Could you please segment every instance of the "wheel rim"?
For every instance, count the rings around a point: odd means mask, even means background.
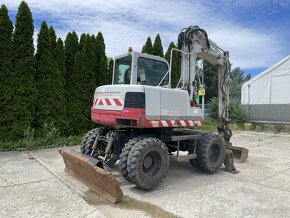
[[[143,172],[146,176],[153,177],[157,175],[161,169],[162,167],[162,159],[160,154],[158,153],[160,152],[152,151],[147,153],[143,160],[142,166]]]
[[[216,162],[219,160],[220,154],[221,153],[220,146],[216,143],[212,145],[209,152],[209,157],[210,161],[215,163]]]

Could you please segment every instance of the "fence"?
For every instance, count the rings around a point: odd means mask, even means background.
[[[244,111],[245,110],[248,115],[249,119],[251,122],[264,123],[290,124],[290,104],[261,104],[257,105],[241,105]]]

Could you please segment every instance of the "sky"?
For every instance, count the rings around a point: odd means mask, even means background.
[[[165,52],[171,41],[176,42],[178,34],[182,29],[191,25],[197,25],[207,31],[209,38],[215,42],[222,48],[230,52],[230,61],[234,67],[239,67],[247,74],[256,75],[290,54],[290,0],[166,0],[60,0],[26,0],[32,12],[35,26],[35,42],[42,20],[54,27],[57,35],[63,39],[69,31],[76,31],[79,35],[83,33],[96,34],[101,31],[105,38],[107,56],[113,57],[127,52],[129,45],[136,51],[140,51],[149,35],[153,41],[158,32],[160,34]],[[8,7],[10,18],[15,25],[15,16],[21,0],[0,0],[0,2]]]

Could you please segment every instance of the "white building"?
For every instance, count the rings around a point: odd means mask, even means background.
[[[241,92],[241,104],[244,105],[272,104],[290,104],[290,55],[285,58],[264,71],[255,77],[243,84]]]

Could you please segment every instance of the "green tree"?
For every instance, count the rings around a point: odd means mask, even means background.
[[[94,54],[96,54],[97,47],[96,42],[96,37],[93,33],[90,37],[91,37],[92,46],[93,48]]]
[[[82,35],[81,33],[79,47],[79,51],[82,52],[84,42],[87,36],[87,34],[83,33]]]
[[[237,101],[235,102],[240,102],[241,96],[241,88],[244,82],[248,81],[251,77],[249,74],[246,76],[244,76],[244,72],[238,67],[234,69],[230,72],[230,97],[231,99]]]
[[[158,33],[154,41],[153,50],[153,55],[157,56],[164,57],[164,55],[162,43],[161,39],[159,34]]]
[[[234,101],[230,101],[228,110],[229,112],[229,118],[231,123],[234,123],[241,127],[243,127],[244,123],[245,123],[249,120],[248,119],[246,112],[241,108],[239,104]],[[214,97],[210,100],[209,105],[209,117],[214,120],[217,120],[218,118],[218,101],[217,97]]]
[[[95,75],[97,79],[98,68],[97,53],[97,43],[95,35],[94,34],[89,37],[91,37],[91,41],[93,50],[94,57],[93,62],[93,70],[95,74]]]
[[[67,109],[66,104],[67,106],[67,101],[66,96],[67,98],[66,81],[66,56],[63,42],[61,38],[58,38],[56,43],[56,47],[54,53],[55,55],[54,59],[56,63],[58,70],[60,74],[59,77],[60,79],[63,83],[63,98],[64,108],[65,117],[64,115],[65,121],[64,126],[61,128],[59,128],[63,131],[61,132],[67,135],[69,132],[68,125],[67,127],[68,123],[67,111],[66,111]]]
[[[56,46],[56,39],[57,39],[54,28],[51,26],[50,25],[49,32],[49,36],[52,50],[53,54],[54,55],[55,55],[54,53]]]
[[[34,46],[33,41],[33,37],[34,29],[32,15],[27,3],[22,1],[18,9],[18,14],[17,12],[16,19],[15,30],[13,35],[14,53],[14,71],[13,82],[14,91],[13,112],[13,116],[14,120],[12,129],[14,129],[10,132],[14,135],[14,139],[21,138],[23,137],[24,132],[32,123],[35,111],[35,103],[37,95],[36,89],[34,84],[35,68]]]
[[[0,9],[0,112],[0,138],[5,139],[12,139],[13,136],[9,133],[12,130],[14,117],[12,112],[13,110],[13,97],[14,89],[12,81],[13,81],[13,70],[12,66],[13,54],[13,46],[12,39],[13,25],[8,15],[8,11],[6,6],[2,5]]]
[[[106,65],[107,59],[105,51],[105,45],[103,36],[101,32],[99,32],[96,37],[95,45],[96,47],[96,51],[95,56],[97,65],[96,70],[96,82],[97,86],[107,84],[107,63]]]
[[[111,84],[112,83],[113,69],[114,62],[112,58],[109,58],[108,61],[108,65],[107,80],[107,84]]]
[[[63,42],[61,38],[58,38],[56,44],[56,46],[54,52],[55,56],[54,58],[56,62],[58,69],[61,73],[63,78],[63,80],[65,80],[66,74],[66,56],[64,47]]]
[[[144,53],[151,54],[152,56],[154,52],[153,51],[153,47],[152,42],[150,37],[148,35],[148,37],[144,46],[143,47],[141,52]]]
[[[206,61],[203,61],[204,80],[206,93],[205,96],[205,102],[208,103],[209,103],[212,98],[218,96],[218,81],[217,83],[218,77],[218,68],[215,66]]]
[[[102,83],[99,84],[101,85],[107,85],[108,83],[107,68],[107,62],[105,58],[103,57],[102,57],[100,62],[99,65],[99,72],[101,73],[102,77]]]
[[[35,125],[37,129],[41,129],[46,124],[53,125],[62,132],[63,134],[67,127],[66,115],[65,94],[64,83],[65,85],[65,80],[62,73],[58,68],[58,66],[53,56],[53,51],[51,42],[50,37],[50,31],[46,23],[42,22],[39,34],[38,33],[37,48],[36,58],[37,64],[37,72],[35,78],[35,82],[38,92],[38,97],[36,107]]]
[[[70,89],[71,91],[68,100],[68,115],[71,119],[70,118],[70,123],[71,133],[76,134],[80,134],[85,132],[93,127],[90,117],[90,107],[92,100],[95,87],[95,75],[93,71],[93,65],[92,61],[94,55],[90,36],[85,38],[82,53],[78,52],[76,55],[73,70],[72,76],[72,80],[69,86],[74,87]]]
[[[75,31],[71,32],[73,33],[69,32],[67,35],[65,41],[65,45],[66,63],[66,79],[67,85],[71,83],[71,76],[73,71],[74,61],[76,54],[79,50],[78,37]],[[70,90],[68,88],[67,91],[69,95]]]
[[[173,51],[172,59],[171,74],[171,87],[174,88],[177,86],[180,77],[179,62],[179,56],[177,52],[175,51]],[[170,65],[170,60],[171,50],[174,48],[176,48],[176,44],[175,46],[174,42],[171,42],[169,46],[165,55],[165,58],[168,62]]]

